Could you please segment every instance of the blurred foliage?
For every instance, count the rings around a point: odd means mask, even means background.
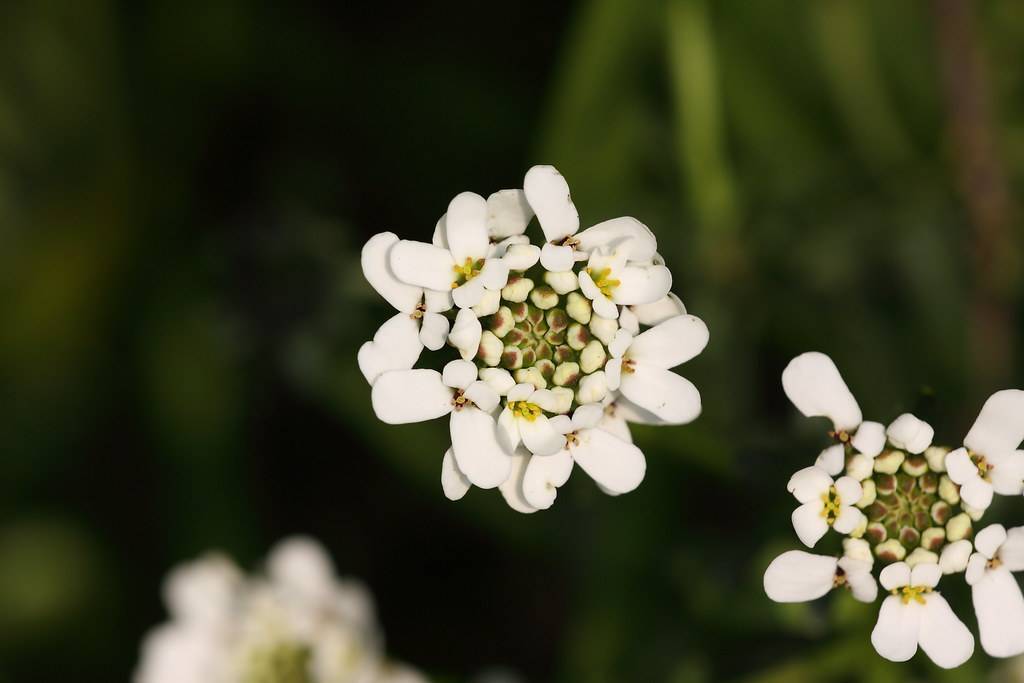
[[[1020,226],[1012,195],[990,232],[976,221],[979,198],[959,180],[974,157],[955,143],[959,101],[949,90],[935,25],[950,3],[837,0],[597,0],[492,8],[459,0],[439,6],[305,3],[44,1],[0,6],[0,431],[4,442],[0,483],[0,681],[126,680],[144,630],[162,618],[158,586],[169,565],[214,546],[250,562],[286,532],[313,532],[330,547],[343,571],[361,576],[374,588],[392,652],[445,680],[463,680],[490,666],[510,666],[530,681],[979,681],[994,667],[981,652],[962,670],[941,673],[922,657],[897,667],[875,656],[867,639],[875,612],[840,595],[812,605],[775,606],[762,595],[761,573],[775,553],[795,546],[785,480],[815,454],[821,427],[798,418],[782,397],[778,376],[789,357],[814,348],[833,355],[868,415],[884,420],[913,409],[951,444],[961,437],[989,392],[1024,383],[1021,361]],[[384,228],[424,240],[454,193],[514,187],[533,163],[555,163],[568,179],[585,224],[628,213],[654,227],[685,303],[713,330],[710,349],[683,370],[703,391],[705,414],[688,428],[635,429],[649,460],[648,479],[636,493],[614,500],[575,476],[550,512],[520,518],[493,492],[475,491],[457,505],[443,499],[437,483],[445,425],[386,427],[375,421],[354,352],[388,313],[358,272],[358,250],[367,236]],[[1024,182],[1024,5],[1013,0],[972,4],[976,22],[958,28],[981,55],[980,92],[992,101],[983,126],[1002,183],[1013,190]],[[977,302],[994,301],[996,325],[977,326]],[[967,591],[953,585],[946,592],[970,625]],[[1013,523],[1024,511],[1017,499],[995,510]],[[977,259],[978,243],[1006,259]]]

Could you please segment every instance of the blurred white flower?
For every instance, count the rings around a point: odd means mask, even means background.
[[[331,561],[321,546],[311,539],[295,537],[282,542],[270,552],[265,575],[247,577],[225,557],[211,554],[171,571],[163,594],[172,620],[154,629],[144,640],[139,664],[133,679],[135,683],[247,683],[258,680],[287,683],[425,683],[426,679],[414,670],[389,662],[384,656],[369,593],[358,582],[336,578]]]
[[[994,494],[1020,496],[1024,490],[1024,452],[1016,450],[1024,439],[1024,390],[1006,390],[998,392],[989,398],[973,426],[964,440],[965,447],[953,451],[946,456],[946,467],[952,480],[961,486],[960,494],[966,503],[978,510],[986,510],[991,503]]]
[[[577,463],[605,492],[615,496],[637,487],[646,470],[644,455],[633,445],[627,422],[680,425],[694,420],[701,411],[700,395],[692,383],[669,370],[699,354],[708,342],[708,329],[669,291],[672,280],[650,228],[632,217],[612,218],[582,230],[565,178],[552,166],[535,166],[526,173],[522,189],[499,190],[486,198],[467,191],[455,197],[436,224],[430,243],[401,240],[391,232],[374,235],[363,249],[363,269],[368,281],[399,313],[384,324],[359,352],[359,365],[372,389],[372,406],[381,421],[398,424],[451,416],[452,447],[443,454],[440,480],[445,497],[460,500],[471,487],[498,488],[512,508],[526,513],[548,507]],[[416,367],[424,348],[462,359],[441,372]],[[532,245],[527,231],[534,217],[543,239]],[[605,406],[605,412],[579,412],[585,405]],[[445,360],[424,363],[439,368]]]
[[[966,573],[966,580],[972,587],[972,597],[978,621],[982,647],[989,655],[997,657],[1010,657],[1024,653],[1024,598],[1012,572],[1024,571],[1024,527],[1011,528],[1008,532],[1002,525],[994,524],[977,533],[974,544],[976,551],[970,558]]]

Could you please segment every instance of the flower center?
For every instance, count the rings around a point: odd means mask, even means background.
[[[543,412],[541,408],[536,404],[525,401],[513,401],[508,404],[510,409],[516,417],[522,418],[530,422],[535,421]]]
[[[464,394],[464,390],[458,389],[454,391],[452,402],[455,410],[457,411],[473,404]]]
[[[968,537],[972,534],[972,520],[960,507],[959,487],[942,471],[933,471],[926,455],[908,455],[898,450],[888,449],[875,459],[873,476],[862,483],[867,497],[862,507],[868,521],[864,537],[873,547],[876,556],[884,562],[902,561],[912,552],[925,552],[938,554],[946,544]]]
[[[457,264],[452,267],[455,274],[455,279],[452,284],[453,289],[471,280],[480,273],[483,267],[484,263],[483,259],[475,261],[471,258],[467,257],[462,265]]]
[[[828,434],[830,438],[834,439],[839,442],[845,444],[851,442],[851,435],[847,431],[843,430],[839,430],[837,431],[830,431]]]
[[[900,589],[893,589],[891,594],[900,596],[901,600],[904,605],[909,604],[912,600],[923,605],[927,603],[924,596],[932,591],[931,587],[923,586],[905,586]]]
[[[424,301],[420,301],[414,309],[410,314],[410,318],[417,320],[422,319],[426,311],[426,306]]]
[[[990,474],[994,467],[994,466],[987,462],[986,458],[983,455],[972,453],[969,455],[977,468],[979,476],[986,481],[990,481]]]
[[[249,653],[244,664],[243,674],[240,679],[240,683],[313,683],[309,671],[309,663],[311,656],[309,648],[298,643],[282,642],[265,647],[261,647]]]
[[[621,284],[621,280],[611,278],[611,268],[606,267],[601,269],[595,269],[587,268],[587,271],[595,285],[604,296],[610,299],[614,290]]]
[[[838,519],[842,505],[842,500],[835,486],[830,486],[829,490],[821,496],[823,507],[821,514],[830,526]]]
[[[833,587],[837,588],[845,586],[847,582],[846,572],[841,567],[837,567],[833,580]]]

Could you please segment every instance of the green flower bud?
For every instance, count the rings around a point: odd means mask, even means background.
[[[500,365],[508,370],[517,369],[523,367],[523,352],[519,348],[509,345],[505,345]]]
[[[569,347],[564,345],[560,345],[555,348],[552,360],[557,364],[568,362],[575,358],[575,352]]]
[[[593,315],[589,325],[590,332],[598,339],[607,346],[613,340],[618,329],[618,324],[616,320],[603,318],[597,315]]]
[[[579,404],[595,403],[604,399],[608,393],[607,383],[604,371],[602,370],[582,377],[579,382],[576,396]]]
[[[936,524],[944,525],[949,521],[952,514],[952,509],[950,505],[944,501],[938,501],[931,506],[930,515],[933,520]]]
[[[497,366],[501,361],[504,349],[504,343],[488,329],[482,332],[478,353],[478,358],[486,365],[492,367]]]
[[[552,382],[557,386],[568,386],[573,384],[579,379],[580,371],[580,366],[574,362],[569,362],[558,365],[555,369]]]
[[[516,322],[510,309],[506,306],[501,306],[495,314],[491,318],[489,328],[497,338],[504,338],[513,328]]]
[[[555,365],[550,359],[540,359],[535,362],[534,366],[538,369],[546,380],[550,380],[555,372]]]
[[[964,512],[952,518],[946,525],[946,530],[947,540],[952,543],[967,538],[972,535],[973,531],[971,518]]]
[[[874,503],[877,497],[877,491],[875,482],[869,479],[862,482],[862,489],[863,491],[861,499],[856,504],[856,506],[862,509]]]
[[[959,486],[954,483],[946,474],[940,478],[938,491],[940,498],[951,505],[955,505],[960,503]]]
[[[865,538],[870,542],[877,545],[886,540],[888,536],[885,526],[878,522],[872,522],[868,524],[865,533]]]
[[[945,459],[949,452],[949,449],[940,447],[933,446],[926,449],[924,454],[931,471],[941,473],[946,471],[945,463]]]
[[[925,474],[928,470],[928,463],[924,456],[920,455],[911,455],[904,460],[902,465],[902,469],[905,474],[915,478]]]
[[[569,317],[565,311],[561,309],[552,309],[547,312],[546,316],[546,320],[550,331],[556,332],[566,330],[569,324]]]
[[[890,474],[886,475],[879,475],[874,478],[876,483],[877,493],[880,495],[888,495],[893,493],[896,489],[896,477]]]
[[[912,568],[919,564],[937,564],[939,559],[937,554],[920,547],[917,547],[904,561]]]
[[[529,367],[516,370],[513,376],[518,384],[532,384],[538,389],[546,389],[547,383],[540,371],[535,367]]]
[[[877,457],[874,462],[874,471],[879,473],[890,474],[895,474],[900,468],[905,458],[905,454],[901,451],[896,450],[892,450],[884,453]]]
[[[591,321],[592,315],[592,305],[589,299],[579,293],[573,292],[568,295],[566,311],[569,317],[583,325],[587,325]]]
[[[501,292],[501,297],[507,301],[518,303],[525,302],[534,286],[533,280],[517,275],[510,275],[507,283]]]
[[[905,526],[900,529],[899,538],[901,545],[907,548],[911,548],[915,547],[920,543],[921,535],[919,531],[912,527]]]
[[[583,349],[580,354],[580,369],[587,374],[591,373],[603,367],[607,360],[607,354],[603,345],[598,340],[591,340]]]
[[[941,527],[931,527],[922,532],[921,543],[921,547],[931,551],[937,551],[941,549],[945,543],[946,539],[946,530]]]
[[[591,339],[586,327],[579,323],[573,323],[568,327],[566,338],[566,342],[571,349],[578,351],[582,350]]]
[[[573,271],[555,272],[545,271],[543,278],[546,283],[559,295],[564,295],[578,289],[579,285],[577,276]]]
[[[906,557],[907,552],[897,539],[890,539],[876,546],[875,551],[876,557],[885,562],[889,563],[901,561]]]
[[[515,322],[521,322],[526,319],[528,312],[528,307],[524,302],[511,303],[508,307],[512,313]]]
[[[534,288],[530,293],[530,301],[541,310],[553,309],[559,302],[559,296],[551,287],[545,286]]]

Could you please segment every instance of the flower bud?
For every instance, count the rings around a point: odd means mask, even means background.
[[[523,367],[523,352],[517,347],[509,345],[505,345],[500,364],[507,369],[517,369]]]
[[[930,515],[935,523],[938,524],[945,525],[949,520],[952,514],[952,509],[950,505],[944,501],[938,501],[930,507]]]
[[[874,503],[877,497],[877,491],[875,481],[868,479],[862,482],[862,497],[856,504],[856,506],[862,509]]]
[[[549,328],[549,332],[558,332],[566,330],[569,324],[569,318],[566,312],[561,309],[552,309],[547,312],[545,318]]]
[[[496,290],[485,290],[478,304],[472,307],[473,311],[479,319],[493,314],[499,309],[501,300],[500,292]]]
[[[550,380],[555,372],[555,365],[550,359],[540,359],[535,362],[534,366],[538,369],[546,380]]]
[[[945,544],[946,538],[946,530],[941,527],[931,527],[922,532],[921,543],[921,547],[933,551],[938,551]]]
[[[554,387],[550,390],[555,399],[555,403],[550,406],[550,411],[557,414],[567,414],[571,409],[574,396],[574,392],[570,389],[563,387]]]
[[[618,324],[616,320],[605,318],[595,315],[593,315],[589,325],[590,332],[598,339],[602,341],[605,345],[609,345],[613,340],[618,329]]]
[[[914,528],[909,526],[905,526],[900,529],[899,538],[901,544],[905,547],[915,547],[920,544],[921,534]]]
[[[896,489],[896,477],[890,474],[888,475],[880,475],[875,478],[877,493],[880,495],[888,495],[894,493]]]
[[[478,355],[485,365],[493,367],[498,365],[501,361],[504,349],[503,342],[489,330],[482,331]]]
[[[607,384],[604,371],[602,370],[584,376],[579,382],[576,395],[577,401],[581,404],[594,403],[603,400],[608,393]]]
[[[901,451],[896,450],[892,450],[884,453],[877,457],[874,462],[874,471],[879,473],[890,474],[895,474],[900,468],[905,458],[905,454]]]
[[[554,272],[546,271],[543,277],[544,281],[559,295],[564,295],[574,291],[579,287],[577,275],[572,271]]]
[[[902,465],[902,469],[905,474],[914,477],[919,477],[928,471],[928,463],[924,456],[920,455],[911,455],[904,460]]]
[[[580,354],[580,368],[584,373],[589,374],[603,367],[607,360],[607,354],[603,345],[598,340],[591,340],[583,349]]]
[[[580,371],[580,366],[574,362],[568,362],[556,366],[552,380],[556,386],[567,386],[573,384],[579,379]]]
[[[591,321],[592,315],[592,307],[590,300],[576,292],[568,294],[566,310],[570,318],[586,326]]]
[[[501,297],[510,302],[521,303],[526,301],[535,284],[531,279],[511,274],[506,285],[501,291]]]
[[[873,459],[859,453],[852,456],[847,464],[847,475],[861,482],[865,482],[871,476],[873,469]]]
[[[535,367],[529,367],[516,370],[514,376],[518,384],[532,384],[538,389],[546,389],[547,383],[540,371]]]
[[[868,524],[865,533],[865,537],[872,543],[879,544],[886,540],[888,536],[885,526],[878,522],[872,522]]]
[[[503,338],[513,329],[515,322],[512,312],[507,306],[501,306],[498,310],[492,317],[490,323],[490,329],[496,337]]]
[[[878,558],[888,563],[902,561],[906,556],[907,552],[897,539],[890,539],[876,546],[875,553]]]
[[[929,494],[933,494],[937,493],[939,480],[939,475],[933,472],[928,472],[920,477],[918,481],[918,485],[923,492]]]
[[[530,300],[538,309],[545,310],[554,308],[559,303],[559,297],[551,287],[545,286],[534,288],[530,293]]]
[[[950,542],[955,542],[968,537],[972,534],[972,522],[969,516],[964,512],[952,518],[947,524],[946,527],[947,540]]]
[[[575,355],[573,351],[570,347],[564,345],[560,345],[555,348],[552,360],[557,364],[568,362],[575,358]]]
[[[512,303],[508,306],[516,323],[524,321],[526,319],[528,311],[528,307],[525,303],[525,297],[523,302]]]
[[[947,475],[943,475],[939,482],[938,491],[940,498],[951,505],[957,505],[960,501],[959,486],[954,483]]]
[[[917,547],[904,561],[912,568],[919,564],[938,564],[939,557],[936,553],[923,549],[925,548]]]
[[[932,472],[946,472],[945,459],[949,452],[947,448],[933,446],[926,449],[924,453],[925,457]]]
[[[983,517],[985,510],[972,507],[964,501],[961,501],[961,509],[974,521],[979,521]]]
[[[873,563],[874,560],[869,543],[862,539],[848,538],[843,540],[844,556],[869,563]]]
[[[582,350],[591,339],[586,327],[579,323],[573,323],[568,328],[566,336],[566,342],[571,349],[578,351]]]

